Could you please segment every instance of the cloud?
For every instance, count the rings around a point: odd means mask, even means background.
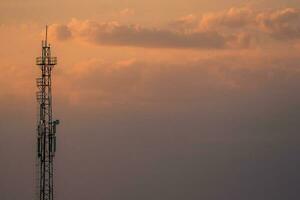
[[[164,28],[148,27],[136,24],[128,25],[114,21],[108,22],[100,22],[89,20],[81,20],[73,19],[68,24],[62,25],[55,24],[50,27],[51,34],[57,39],[62,41],[70,38],[83,40],[83,41],[98,45],[132,46],[136,47],[153,48],[182,48],[205,49],[233,49],[247,48],[254,46],[262,46],[268,42],[264,42],[265,38],[269,38],[272,42],[278,42],[287,40],[300,39],[300,14],[299,10],[292,8],[273,10],[264,10],[260,11],[249,7],[234,7],[224,11],[205,14],[200,17],[194,14],[190,14],[173,21],[169,25]],[[125,9],[124,13],[131,11]]]
[[[173,105],[179,109],[186,106],[200,106],[199,101],[204,106],[211,106],[210,103],[214,102],[221,105],[222,102],[247,101],[246,97],[257,98],[264,102],[265,95],[269,95],[268,100],[273,102],[291,95],[294,90],[300,76],[298,68],[300,64],[300,60],[295,56],[283,58],[272,56],[269,61],[267,56],[247,56],[233,54],[229,56],[220,56],[192,61],[182,61],[178,60],[171,62],[151,62],[132,59],[115,62],[108,62],[96,59],[80,63],[66,71],[62,74],[61,83],[58,85],[66,85],[72,88],[64,88],[61,94],[69,94],[65,91],[77,91],[76,103],[81,104],[88,101],[90,105],[105,107],[110,104],[115,108],[123,105],[137,107],[149,106],[154,109],[163,105],[167,108]],[[69,84],[64,84],[65,80],[69,80]],[[271,100],[274,96],[278,100]],[[257,106],[262,106],[266,103],[260,102],[263,104]]]
[[[247,7],[234,7],[227,10],[220,12],[218,12],[206,14],[204,14],[200,21],[200,25],[199,28],[204,29],[218,29],[222,27],[235,28],[242,28],[254,22],[255,17],[254,12],[251,8]]]
[[[134,9],[126,8],[124,9],[119,12],[120,14],[120,16],[124,17],[131,16],[135,15],[135,10]]]
[[[49,28],[49,37],[52,38],[62,41],[66,40],[72,37],[72,34],[68,27],[65,25],[56,24],[52,24]]]
[[[250,34],[254,37],[258,37],[261,35],[269,36],[274,39],[278,41],[292,40],[300,38],[300,9],[290,8],[267,10],[258,10],[248,7],[242,7],[238,8],[232,8],[226,11],[219,12],[215,13],[205,14],[201,19],[199,23],[199,30],[216,30],[225,32],[228,31],[237,31],[246,33]]]
[[[74,20],[73,20],[67,25],[55,26],[50,29],[52,34],[56,35],[56,39],[60,40],[62,37],[63,39],[75,37],[85,41],[100,45],[108,45],[131,46],[155,48],[224,48],[226,45],[226,37],[214,31],[204,32],[197,32],[187,33],[177,32],[165,29],[153,28],[146,28],[139,25],[122,25],[117,22],[108,22],[100,23],[88,20],[84,21]]]
[[[280,40],[300,39],[300,11],[299,9],[291,8],[287,8],[285,9],[269,12],[259,13],[256,18],[258,24],[261,29],[266,32],[270,34],[274,37]]]
[[[178,18],[180,19],[175,20],[168,25],[170,25],[169,27],[175,30],[185,31],[189,31],[194,30],[198,23],[199,23],[199,19],[193,14],[190,14],[185,16]]]

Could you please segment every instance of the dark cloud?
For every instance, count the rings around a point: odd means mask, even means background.
[[[136,25],[121,25],[117,22],[99,23],[91,21],[83,21],[73,20],[70,24],[66,25],[55,26],[51,28],[52,32],[56,39],[61,40],[61,38],[66,39],[65,36],[72,37],[70,33],[76,38],[77,37],[89,42],[100,45],[108,45],[131,46],[143,47],[158,48],[222,48],[226,46],[226,38],[218,33],[213,31],[205,32],[195,32],[189,33],[177,32],[165,29],[151,28],[146,28]]]
[[[58,40],[62,40],[61,41],[69,39],[72,35],[71,32],[68,27],[64,25],[54,24],[49,27],[50,38],[51,37],[53,37]]]
[[[257,17],[257,21],[262,29],[278,39],[285,40],[299,39],[300,37],[300,12],[298,9],[290,8],[286,8],[288,9],[279,10],[271,12],[267,12],[259,14]]]
[[[107,45],[132,46],[150,48],[190,48],[201,49],[248,48],[254,45],[264,45],[263,41],[266,36],[275,41],[282,41],[294,39],[299,39],[300,35],[300,14],[299,10],[292,8],[281,9],[269,11],[258,11],[249,7],[236,7],[226,11],[204,14],[201,18],[191,14],[171,22],[167,28],[150,28],[139,25],[123,25],[116,22],[98,22],[89,20],[83,21],[74,19],[69,23],[65,25],[59,25],[55,24],[50,27],[50,32],[57,40],[65,40],[71,38],[80,39],[98,45]]]

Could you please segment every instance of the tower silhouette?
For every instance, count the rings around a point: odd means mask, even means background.
[[[36,58],[36,65],[40,68],[41,72],[41,76],[35,80],[38,88],[37,95],[38,108],[37,131],[37,157],[38,161],[37,165],[38,175],[38,200],[53,200],[54,196],[53,167],[53,162],[55,154],[56,148],[56,127],[60,122],[57,120],[53,121],[52,110],[52,102],[51,73],[54,67],[57,63],[57,58],[51,56],[51,51],[50,44],[48,44],[47,37],[48,28],[46,25],[46,35],[45,40],[42,41],[42,49],[41,56]]]

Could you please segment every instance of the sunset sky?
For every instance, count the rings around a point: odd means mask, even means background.
[[[0,183],[0,200],[33,200],[35,193],[35,150],[36,134],[35,130],[37,113],[35,78],[39,76],[39,69],[35,64],[35,57],[39,56],[46,23],[49,27],[49,37],[53,55],[58,56],[58,63],[53,72],[53,109],[55,118],[60,119],[61,123],[58,128],[58,148],[55,160],[55,200],[249,200],[300,200],[299,184],[300,180],[300,8],[300,0],[176,0],[152,1],[130,0],[55,0],[49,1],[27,0],[0,0]]]

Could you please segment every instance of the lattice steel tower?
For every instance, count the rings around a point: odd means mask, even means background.
[[[56,127],[59,123],[58,119],[54,121],[52,119],[52,103],[51,80],[51,74],[52,70],[57,63],[57,58],[51,56],[51,50],[50,45],[47,40],[47,25],[46,27],[46,36],[44,41],[42,41],[42,51],[41,56],[36,58],[36,65],[38,65],[41,71],[41,76],[36,80],[38,89],[37,96],[38,108],[37,131],[37,156],[38,184],[37,199],[42,200],[53,200],[54,195],[53,188],[53,160],[55,155],[56,147]]]

